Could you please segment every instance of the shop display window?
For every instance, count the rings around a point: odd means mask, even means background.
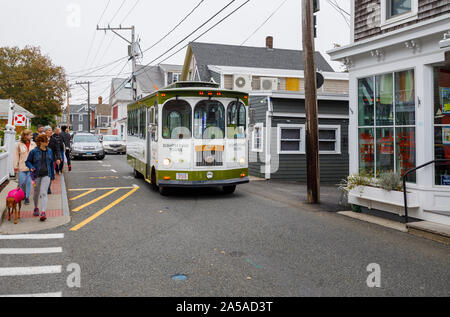
[[[415,145],[415,106],[414,69],[405,71],[382,74],[358,80],[358,112],[359,134],[359,171],[377,177],[382,173],[392,171],[401,175],[415,167],[416,160]],[[410,182],[415,182],[415,173],[411,173],[406,179]]]
[[[435,159],[450,159],[450,67],[435,67],[434,70],[434,151]],[[450,186],[450,163],[445,164],[435,163],[435,185]]]

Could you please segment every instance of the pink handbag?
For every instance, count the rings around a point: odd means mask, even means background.
[[[20,202],[25,199],[25,195],[24,191],[20,188],[18,188],[13,190],[8,193],[7,199],[10,198],[14,198],[17,203]]]

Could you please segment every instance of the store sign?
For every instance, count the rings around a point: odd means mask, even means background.
[[[450,175],[442,175],[441,178],[441,185],[448,186],[450,186]]]
[[[445,88],[441,87],[440,89],[441,97],[442,113],[445,114],[450,114],[450,88]]]

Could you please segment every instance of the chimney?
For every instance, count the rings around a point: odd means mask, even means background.
[[[98,98],[98,104],[102,104],[102,98],[100,95]]]
[[[273,50],[273,37],[271,36],[267,36],[266,39],[266,48],[270,50]]]

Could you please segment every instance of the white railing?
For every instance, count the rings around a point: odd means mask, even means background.
[[[0,185],[4,183],[11,176],[15,176],[13,165],[13,156],[15,144],[16,143],[15,136],[16,133],[15,128],[12,124],[13,120],[14,112],[14,101],[10,100],[9,110],[8,117],[8,123],[4,132],[4,146],[0,146]]]
[[[0,185],[4,183],[5,181],[9,179],[10,174],[8,169],[8,165],[9,153],[7,152],[1,152],[0,155]]]

